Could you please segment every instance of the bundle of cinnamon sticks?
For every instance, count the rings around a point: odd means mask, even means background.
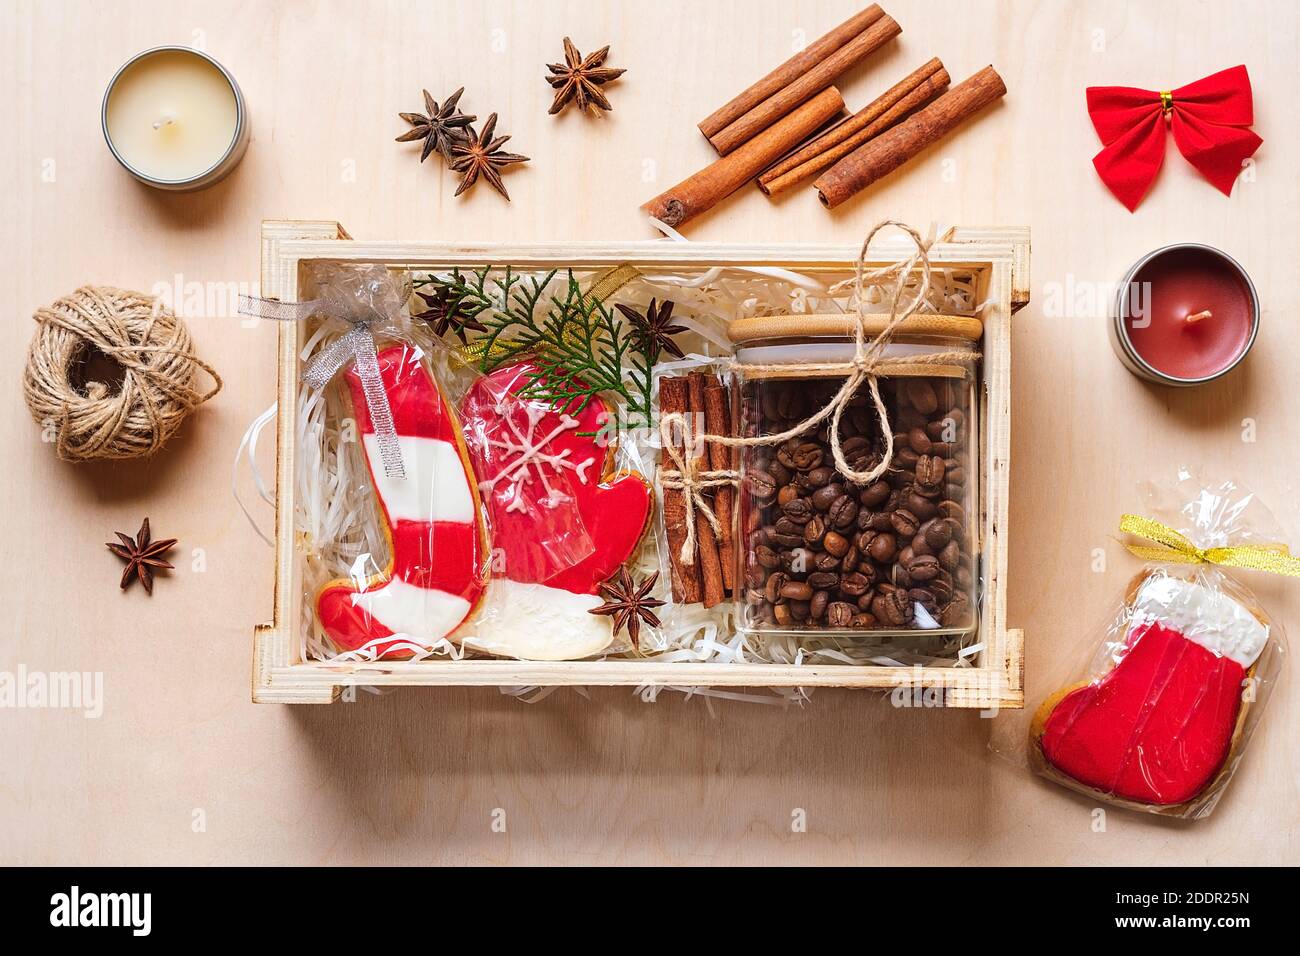
[[[680,487],[663,488],[663,514],[670,564],[673,601],[682,604],[701,603],[709,609],[734,595],[738,556],[734,538],[735,488],[724,483],[694,492]],[[692,459],[690,469],[693,474],[734,470],[734,450],[707,440],[710,435],[732,435],[730,391],[714,373],[700,371],[678,376],[664,376],[659,383],[660,415],[680,414],[688,425],[672,434],[678,451]],[[682,560],[682,549],[688,538],[688,509],[693,509],[694,547],[690,560]],[[696,507],[695,494],[704,498],[717,520],[717,529]]]
[[[708,210],[752,179],[768,196],[777,196],[812,177],[822,203],[832,208],[908,161],[971,116],[1005,94],[1006,87],[991,65],[950,90],[950,76],[939,58],[929,60],[854,115],[843,118],[844,101],[833,82],[902,32],[898,23],[874,3],[782,64],[701,122],[698,127],[722,158],[644,205],[642,209],[673,228]]]

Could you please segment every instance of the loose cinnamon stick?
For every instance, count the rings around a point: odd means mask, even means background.
[[[734,594],[736,585],[737,561],[733,521],[735,488],[722,484],[715,489],[713,508],[720,525],[719,555],[724,586],[728,594]],[[714,374],[704,373],[704,403],[706,432],[710,435],[731,436],[729,391]],[[734,450],[716,442],[709,442],[709,466],[712,471],[733,471]]]
[[[697,542],[697,555],[702,586],[702,602],[705,608],[712,608],[724,600],[726,591],[719,551],[718,537],[708,519],[697,511],[695,518]],[[710,445],[702,438],[707,432],[706,419],[705,374],[696,371],[689,376],[689,416],[693,446],[688,452],[694,456],[694,469],[697,476],[710,469]],[[703,491],[706,498],[709,492]]]
[[[889,174],[979,111],[1006,94],[1006,85],[991,65],[959,84],[901,123],[870,140],[841,160],[813,183],[822,202],[829,208],[835,208],[856,193]]]
[[[749,141],[798,106],[832,85],[839,76],[859,63],[880,47],[901,33],[901,27],[889,15],[884,15],[855,37],[809,70],[735,120],[709,139],[719,154],[725,156]]]
[[[939,58],[933,58],[883,94],[858,113],[834,127],[765,172],[758,179],[759,188],[767,195],[774,196],[786,191],[805,179],[827,168],[947,89],[951,79]]]
[[[711,138],[772,95],[778,92],[853,39],[885,14],[878,5],[873,4],[813,43],[752,85],[697,125],[705,138]]]
[[[843,101],[837,88],[829,87],[729,155],[727,155],[641,207],[651,215],[674,227],[711,208],[790,151],[843,109]]]
[[[683,489],[663,489],[663,514],[668,550],[672,595],[675,602],[685,604],[699,603],[702,597],[701,582],[698,563],[687,564],[681,561],[680,552],[686,540],[686,509],[691,506]],[[689,384],[685,377],[663,376],[659,384],[659,407],[661,415],[685,414],[689,407]],[[684,431],[674,430],[674,446],[685,451]]]

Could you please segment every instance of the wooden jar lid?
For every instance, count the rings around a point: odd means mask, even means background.
[[[813,314],[791,314],[737,319],[728,324],[727,335],[733,343],[749,345],[772,340],[808,337],[837,337],[853,340],[858,319],[856,315],[840,313],[817,313]],[[899,336],[921,336],[979,341],[984,328],[980,319],[973,317],[929,313],[910,316],[893,333]],[[867,337],[878,335],[888,324],[889,314],[867,314],[863,323]]]

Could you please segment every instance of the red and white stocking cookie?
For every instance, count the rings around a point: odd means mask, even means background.
[[[1213,584],[1155,572],[1143,578],[1131,602],[1131,614],[1118,662],[1100,678],[1064,689],[1046,700],[1035,716],[1032,734],[1042,760],[1054,771],[1087,788],[1147,807],[1170,807],[1191,801],[1207,788],[1230,757],[1242,713],[1245,682],[1269,639],[1269,628],[1255,611]]]
[[[346,373],[353,409],[390,548],[391,560],[383,572],[360,583],[344,578],[324,585],[317,598],[318,617],[324,629],[339,646],[350,651],[369,645],[376,655],[410,653],[381,639],[399,634],[426,645],[448,636],[468,618],[482,595],[485,536],[479,500],[460,426],[433,379],[410,347],[397,345],[379,353],[380,374],[390,405],[406,474],[404,478],[389,477],[385,472],[360,378],[354,368]]]
[[[529,384],[533,366],[517,364],[498,369],[475,384],[461,404],[461,415],[492,531],[492,571],[480,634],[466,638],[465,644],[490,653],[532,660],[571,660],[598,654],[614,641],[610,618],[588,613],[602,603],[597,586],[612,576],[637,549],[650,517],[653,493],[642,475],[607,473],[612,452],[591,434],[600,431],[610,410],[599,397],[575,415],[560,414],[538,401],[520,399],[517,394]]]

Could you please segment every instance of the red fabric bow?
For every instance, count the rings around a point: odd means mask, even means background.
[[[1262,139],[1248,128],[1253,122],[1253,97],[1246,66],[1240,64],[1164,94],[1130,87],[1091,87],[1086,90],[1088,111],[1104,147],[1092,160],[1103,182],[1130,211],[1136,210],[1161,168],[1165,150],[1163,120],[1167,117],[1178,149],[1191,164],[1224,193],[1229,195],[1243,164],[1262,144]]]

